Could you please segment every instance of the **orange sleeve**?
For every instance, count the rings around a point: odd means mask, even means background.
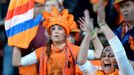
[[[76,69],[75,73],[76,71],[76,75],[83,75],[81,70],[79,68],[77,64],[76,67],[75,71]]]
[[[45,46],[41,47],[35,50],[36,55],[38,62],[40,60],[40,56],[43,51],[44,49],[45,51],[45,47],[43,47]]]
[[[73,49],[75,55],[74,55],[76,59],[77,60],[79,49],[80,51],[80,47],[79,46],[75,46],[71,49]]]
[[[75,59],[76,61],[77,59],[78,53],[80,49],[80,47],[75,45],[71,45],[73,46],[71,47],[73,51]],[[75,70],[75,74],[78,75],[83,75],[81,70],[79,69],[78,65],[76,65]]]

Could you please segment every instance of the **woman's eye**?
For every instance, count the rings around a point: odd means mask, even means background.
[[[106,57],[107,56],[103,54],[102,57]]]
[[[131,5],[127,4],[125,5],[128,7]]]
[[[112,54],[110,54],[109,57],[114,57],[114,55]]]
[[[54,26],[53,28],[52,26],[51,30],[55,30]]]
[[[57,28],[60,30],[62,30],[62,27]]]
[[[120,5],[120,9],[121,7],[122,9],[127,5]]]

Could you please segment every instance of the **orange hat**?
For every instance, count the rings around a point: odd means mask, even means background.
[[[81,30],[79,30],[75,21],[72,20],[74,20],[74,16],[71,14],[67,15],[69,16],[69,20],[68,20],[70,24],[68,25],[70,25],[70,29],[71,31],[69,32],[79,32]],[[72,21],[74,22],[71,22]]]
[[[115,2],[115,4],[119,4],[125,1],[129,1],[129,0],[115,0],[114,4]],[[134,0],[130,0],[131,1],[134,1]]]
[[[47,30],[50,35],[50,27],[56,24],[64,28],[66,32],[67,37],[69,35],[71,31],[71,26],[72,28],[74,24],[75,26],[74,21],[75,23],[73,15],[69,14],[67,9],[64,9],[61,13],[54,7],[52,7],[52,12],[50,13],[46,11],[43,12],[43,16],[45,20],[43,23],[43,25]]]
[[[90,3],[94,4],[98,4],[99,2],[99,0],[90,0]],[[103,0],[103,2],[107,2],[109,0]]]
[[[79,28],[77,27],[76,22],[73,22],[73,23],[70,28],[71,28],[71,32],[80,32]]]
[[[117,4],[125,0],[115,0],[115,2],[113,3]]]
[[[90,3],[95,4],[99,3],[99,0],[90,0]]]
[[[90,3],[95,4],[99,4],[99,1],[101,0],[90,0]],[[105,8],[106,4],[107,6],[108,0],[103,0],[103,5]]]

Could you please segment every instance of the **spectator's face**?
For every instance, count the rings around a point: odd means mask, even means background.
[[[45,4],[45,8],[44,6],[45,11],[51,12],[51,7],[53,6],[57,8],[58,9],[59,9],[59,5],[57,1],[58,0],[47,0]]]
[[[102,67],[105,73],[108,74],[113,73],[115,69],[115,67],[114,67],[117,63],[116,62],[116,58],[115,60],[114,54],[111,47],[109,46],[107,46],[103,51],[101,57]]]
[[[44,4],[35,4],[34,13],[36,15],[40,13],[41,14],[44,8]]]
[[[50,28],[51,38],[53,42],[61,42],[65,41],[66,37],[65,39],[66,34],[64,28],[58,25],[54,25]]]
[[[132,1],[124,1],[124,2],[120,4],[120,8],[125,20],[128,21],[133,21],[134,19],[134,2]]]

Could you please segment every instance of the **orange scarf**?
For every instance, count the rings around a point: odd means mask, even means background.
[[[131,48],[134,52],[134,39],[131,35],[129,38],[130,49]]]
[[[76,66],[75,62],[76,64],[76,59],[79,49],[79,47],[75,46],[68,42],[66,43],[67,45],[67,49],[68,53],[67,55],[66,53],[67,57],[65,61],[66,61],[65,64],[67,63],[67,65],[66,65],[67,67],[64,68],[64,73],[63,71],[64,75],[68,75],[73,73],[73,75],[76,75],[76,68],[75,70]],[[48,64],[47,63],[48,59],[46,53],[45,54],[46,47],[43,47],[45,48],[41,48],[43,49],[41,53],[39,54],[41,54],[39,59],[40,63],[40,67],[39,71],[40,75],[47,75],[48,74],[47,71],[48,73],[47,68]],[[69,61],[72,61],[73,65],[71,68],[68,68],[68,64],[67,62],[68,62]],[[71,55],[71,59],[70,57]],[[51,47],[51,49],[52,49],[52,48]],[[71,50],[72,49],[74,50]],[[60,61],[60,60],[59,59],[59,61]]]
[[[127,29],[127,25],[124,21],[122,24],[122,30],[121,39],[124,37],[127,32],[126,27]]]
[[[98,70],[97,72],[96,70],[96,75],[105,75],[105,74],[102,70]],[[119,75],[119,71],[116,69],[114,73],[108,75]]]

